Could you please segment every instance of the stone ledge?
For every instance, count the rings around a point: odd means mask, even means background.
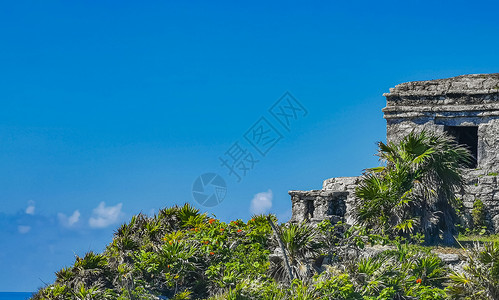
[[[495,104],[485,104],[463,105],[432,105],[424,106],[420,105],[416,106],[398,106],[394,105],[392,106],[388,106],[382,109],[383,112],[430,112],[453,112],[451,113],[460,112],[476,112],[499,111],[499,103]]]
[[[477,74],[463,75],[450,78],[433,80],[408,82],[396,85],[394,88],[390,88],[390,92],[383,94],[388,100],[400,97],[413,97],[417,96],[421,97],[428,96],[432,97],[450,95],[482,95],[494,93],[499,93],[499,73],[493,74]]]
[[[335,191],[315,190],[304,191],[298,190],[291,190],[287,193],[291,196],[305,196],[312,197],[323,196],[321,197],[328,196],[337,196],[349,194],[348,193],[347,191]]]

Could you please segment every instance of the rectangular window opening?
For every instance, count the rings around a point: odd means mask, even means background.
[[[476,168],[478,164],[478,126],[445,126],[444,129],[445,132],[454,137],[459,144],[464,145],[469,149],[472,155],[472,161],[468,164],[467,168]]]

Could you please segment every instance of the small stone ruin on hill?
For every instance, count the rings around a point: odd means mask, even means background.
[[[486,219],[490,230],[499,233],[499,183],[498,179],[499,165],[499,73],[497,74],[482,74],[466,75],[445,79],[402,83],[391,89],[389,93],[385,93],[387,104],[383,110],[387,125],[387,141],[397,141],[413,130],[425,128],[451,134],[461,144],[467,145],[473,155],[474,159],[465,171],[465,188],[457,194],[463,201],[465,209],[464,215],[469,217],[475,201],[480,200],[486,205]],[[355,199],[354,193],[359,177],[339,177],[324,180],[322,190],[302,191],[289,191],[292,203],[292,215],[291,222],[309,221],[315,223],[327,219],[333,222],[342,221],[351,222],[350,210]]]

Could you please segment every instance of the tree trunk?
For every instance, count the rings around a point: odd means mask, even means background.
[[[279,234],[279,233],[270,216],[267,217],[269,218],[267,218],[270,225],[273,230],[281,249],[283,253],[284,259],[285,264],[288,271],[289,278],[290,280],[290,285],[294,278],[292,270],[290,266],[289,261],[287,256],[286,251],[287,250]]]
[[[450,246],[455,245],[456,243],[454,236],[457,232],[454,222],[454,218],[452,216],[452,210],[453,208],[447,203],[446,203],[443,214],[443,223],[444,221],[443,228],[443,244]]]

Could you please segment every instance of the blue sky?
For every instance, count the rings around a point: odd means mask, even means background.
[[[290,198],[286,191],[294,189],[318,189],[325,178],[359,175],[364,168],[376,165],[375,142],[385,139],[386,130],[381,111],[385,104],[382,94],[400,82],[441,78],[471,73],[499,73],[497,3],[484,1],[284,1],[216,2],[186,1],[12,1],[3,4],[0,13],[0,196],[0,291],[31,291],[54,280],[54,272],[90,250],[100,251],[111,241],[114,228],[138,212],[150,214],[159,208],[188,202],[224,220],[249,218],[253,211],[270,211],[284,221],[290,216]],[[192,186],[197,176],[208,172],[219,173],[227,183],[227,194],[223,202],[215,207],[205,208],[193,201]],[[243,136],[263,117],[283,137],[263,156],[254,150]],[[239,182],[219,161],[236,142],[258,161]],[[288,131],[268,111],[288,90],[308,113],[294,118]]]

